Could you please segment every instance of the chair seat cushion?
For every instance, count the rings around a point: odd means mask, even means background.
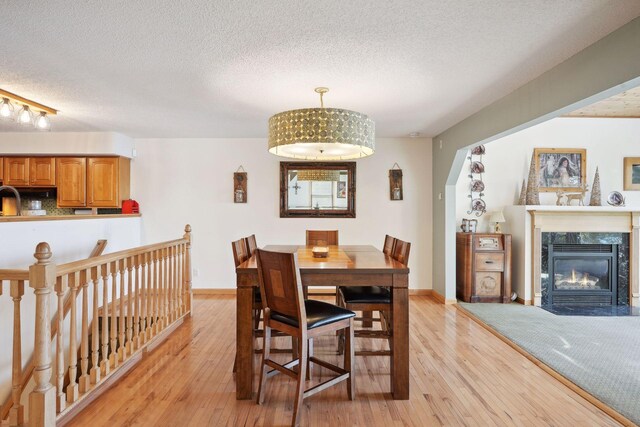
[[[358,286],[348,287],[344,286],[339,288],[340,293],[341,292],[343,299],[347,304],[391,304],[391,293],[388,288],[377,286]]]
[[[342,308],[332,304],[316,300],[305,300],[305,305],[307,320],[307,328],[311,329],[349,318],[355,317],[355,313],[353,311]],[[294,327],[299,327],[298,322],[295,318],[275,312],[271,312],[271,319],[287,324]]]

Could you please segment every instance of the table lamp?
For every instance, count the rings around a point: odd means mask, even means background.
[[[494,233],[502,233],[500,223],[504,223],[505,219],[502,211],[496,211],[491,214],[489,221],[494,224]]]

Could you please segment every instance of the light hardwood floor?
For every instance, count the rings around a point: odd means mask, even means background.
[[[356,401],[347,401],[346,386],[336,386],[304,401],[301,425],[318,426],[508,426],[613,426],[619,424],[453,307],[439,304],[427,297],[412,296],[410,301],[411,397],[409,401],[393,401],[389,393],[388,357],[358,357],[356,364]],[[282,375],[270,379],[267,384],[265,405],[259,406],[253,401],[236,401],[232,370],[235,348],[235,298],[227,296],[199,296],[194,303],[194,316],[120,381],[68,424],[74,426],[269,426],[290,424],[295,382]],[[336,362],[336,336],[329,336],[315,343],[315,353]],[[327,372],[316,367],[314,374],[325,376]],[[358,346],[373,345],[369,342],[356,340]]]

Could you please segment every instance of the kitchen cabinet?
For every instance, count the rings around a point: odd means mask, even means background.
[[[29,186],[29,158],[25,157],[6,157],[4,160],[4,180],[2,184],[17,187]]]
[[[55,158],[51,157],[34,157],[28,159],[29,169],[29,186],[44,187],[55,186],[55,167],[56,165]]]
[[[511,296],[511,235],[496,233],[457,233],[456,237],[457,293],[457,298],[465,302],[494,302],[509,303]]]
[[[87,207],[96,208],[117,208],[121,206],[121,200],[129,198],[130,170],[130,160],[122,157],[89,157],[87,161]]]
[[[61,157],[56,159],[57,198],[57,207],[86,207],[86,195],[87,173],[87,159],[83,157]]]
[[[0,182],[3,182],[3,171],[4,161],[3,157],[0,157]]]
[[[31,158],[25,157],[4,157],[4,185],[8,185],[18,187],[51,187],[55,186],[55,159],[51,157],[35,157]]]

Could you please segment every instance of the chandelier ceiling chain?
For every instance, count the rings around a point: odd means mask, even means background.
[[[362,158],[373,154],[375,150],[375,123],[366,115],[358,112],[335,108],[325,108],[323,95],[330,90],[325,87],[317,87],[314,91],[320,95],[320,108],[310,108],[286,111],[276,114],[269,119],[269,152],[276,155],[289,158],[309,160],[344,160]]]

